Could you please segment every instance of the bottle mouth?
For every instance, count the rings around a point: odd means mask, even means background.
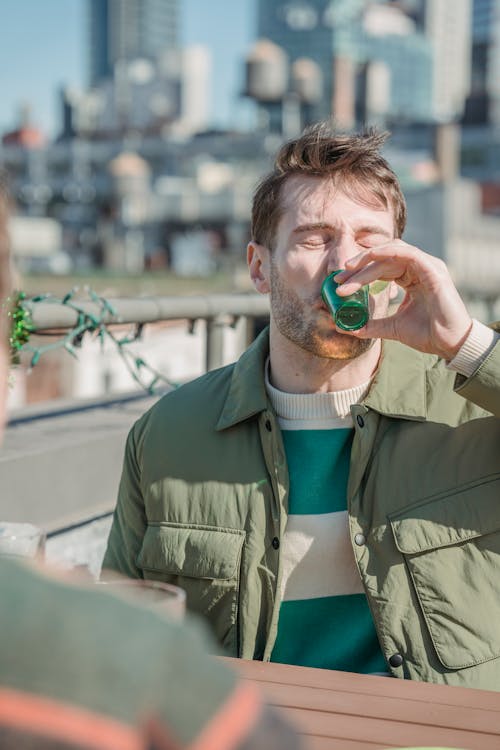
[[[338,328],[347,331],[352,331],[360,329],[368,322],[369,316],[368,287],[364,286],[353,294],[345,297],[338,296],[336,292],[337,284],[334,277],[341,271],[337,270],[328,275],[323,282],[321,289],[321,296],[333,319]]]
[[[337,326],[343,330],[349,331],[353,330],[357,330],[365,326],[369,318],[368,309],[360,302],[347,300],[340,310],[337,311],[334,317]]]

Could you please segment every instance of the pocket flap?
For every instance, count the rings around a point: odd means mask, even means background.
[[[158,523],[148,525],[137,561],[138,566],[143,569],[202,579],[233,579],[237,574],[242,547],[246,532],[238,529],[221,529],[216,527]]]
[[[404,510],[389,516],[393,535],[398,550],[404,554],[416,554],[456,544],[500,530],[500,475],[496,474],[453,490],[419,502]]]

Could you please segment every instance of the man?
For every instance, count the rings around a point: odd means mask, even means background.
[[[212,372],[166,396],[136,423],[128,438],[119,497],[104,564],[127,575],[174,582],[186,589],[189,607],[205,616],[222,646],[232,655],[361,672],[389,672],[396,677],[498,689],[500,684],[500,547],[499,462],[500,422],[490,413],[500,414],[498,333],[470,318],[443,262],[402,241],[407,209],[396,176],[378,152],[385,138],[375,133],[341,137],[320,124],[280,149],[274,168],[255,191],[248,265],[256,291],[270,295],[270,325],[235,365]],[[371,318],[362,330],[347,333],[337,329],[319,293],[325,276],[341,268],[339,295],[347,295],[376,280],[389,282],[384,291],[370,294]],[[387,314],[397,283],[406,294],[395,315]]]
[[[0,745],[3,750],[112,750],[180,750],[187,747],[198,750],[248,750],[298,747],[298,739],[274,712],[264,706],[255,688],[243,682],[206,652],[214,645],[192,623],[175,624],[157,614],[94,589],[77,585],[53,573],[25,566],[0,556],[0,632]],[[8,365],[5,301],[10,293],[9,253],[7,237],[7,196],[0,178],[0,297],[4,304],[4,314],[0,316],[0,439],[4,423],[3,414]]]

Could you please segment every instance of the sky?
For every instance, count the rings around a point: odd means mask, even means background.
[[[57,132],[59,114],[57,92],[63,84],[84,88],[87,83],[88,60],[87,55],[87,0],[0,0],[0,133],[16,126],[21,106],[25,103],[30,103],[32,120],[51,137]],[[243,60],[254,39],[254,0],[180,0],[181,13],[180,36],[181,44],[205,44],[211,49],[213,64],[212,101],[212,124],[222,126],[241,124],[247,115],[250,104],[241,99],[239,95],[243,79]]]

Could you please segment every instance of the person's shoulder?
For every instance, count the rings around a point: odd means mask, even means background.
[[[489,412],[461,395],[457,390],[457,385],[463,377],[453,370],[447,367],[444,359],[428,354],[422,354],[425,369],[427,410],[428,418],[434,421],[441,421],[454,426],[476,419],[490,416]]]
[[[445,423],[453,426],[488,414],[484,410],[469,402],[457,393],[455,389],[457,373],[446,367],[446,362],[436,355],[417,351],[399,342],[389,341],[385,346],[386,360],[384,370],[385,375],[384,382],[385,390],[394,400],[394,394],[398,394],[401,401],[405,404],[416,405],[419,411],[428,421]]]
[[[234,371],[235,362],[208,372],[171,390],[160,399],[149,411],[152,418],[175,411],[186,408],[190,410],[201,405],[206,409],[224,400]]]
[[[268,333],[266,328],[242,354],[237,361],[210,371],[170,391],[160,398],[134,425],[131,432],[132,438],[140,443],[144,440],[145,436],[151,435],[156,439],[164,434],[165,425],[170,424],[182,425],[185,436],[198,427],[202,432],[204,428],[212,431],[223,412],[228,397],[235,399],[239,404],[246,399],[247,395],[255,391],[256,383],[260,382],[260,388],[264,388],[263,374],[265,361],[269,351]]]
[[[171,390],[165,394],[142,415],[135,423],[132,430],[138,440],[157,426],[179,420],[206,420],[213,421],[217,419],[223,407],[234,371],[235,363],[208,372]]]

